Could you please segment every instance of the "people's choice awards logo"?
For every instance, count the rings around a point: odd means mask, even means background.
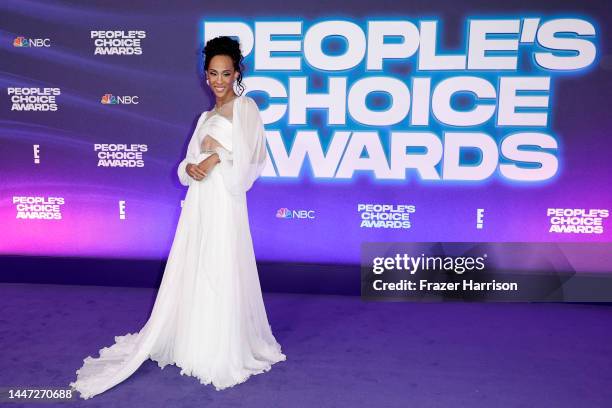
[[[561,165],[560,142],[549,116],[557,110],[551,95],[559,81],[589,73],[597,62],[599,34],[594,23],[585,18],[550,18],[530,15],[498,18],[466,17],[460,29],[448,35],[461,39],[460,52],[447,49],[440,38],[445,21],[433,18],[377,19],[357,21],[333,18],[314,21],[291,19],[280,21],[223,21],[212,19],[203,23],[204,42],[220,35],[237,36],[243,46],[244,55],[256,74],[244,79],[249,91],[268,95],[272,101],[260,112],[266,128],[271,165],[262,173],[263,177],[302,178],[311,170],[312,177],[328,182],[359,177],[362,172],[373,180],[410,180],[483,183],[492,178],[500,178],[524,184],[549,180],[556,176]]]
[[[96,30],[90,32],[90,37],[93,41],[95,46],[94,55],[142,55],[143,52],[141,44],[142,39],[146,38],[146,31],[142,30],[131,30],[127,31],[121,30]]]
[[[96,143],[93,150],[97,153],[98,167],[145,167],[143,153],[148,151],[148,144],[114,144]]]
[[[51,220],[58,220],[62,219],[62,215],[61,206],[63,206],[65,202],[64,197],[23,196],[13,196],[12,201],[16,209],[16,219],[28,219]]]
[[[563,208],[547,208],[547,215],[550,219],[549,233],[577,234],[602,234],[604,231],[604,219],[609,217],[609,210],[605,209],[589,209]]]
[[[56,99],[57,96],[61,95],[61,91],[60,88],[45,88],[23,87],[7,87],[7,92],[10,97],[11,105],[11,111],[58,111],[58,105]]]
[[[407,229],[411,228],[411,220],[410,215],[416,211],[416,205],[402,205],[380,204],[370,204],[360,203],[357,208],[361,219],[360,228],[379,228],[402,229]]]

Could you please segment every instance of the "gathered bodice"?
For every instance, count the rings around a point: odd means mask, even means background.
[[[230,152],[232,151],[232,132],[233,126],[230,120],[219,114],[214,114],[207,118],[199,129],[198,137],[200,149],[201,149],[204,138],[208,135],[213,138],[222,145],[223,148]]]

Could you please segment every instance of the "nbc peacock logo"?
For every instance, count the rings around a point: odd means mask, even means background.
[[[118,104],[117,98],[111,94],[106,94],[102,96],[101,101],[102,104]]]
[[[277,210],[276,217],[279,218],[292,218],[292,214],[290,210],[287,208],[281,208]]]
[[[25,37],[21,36],[19,36],[14,39],[13,44],[14,47],[28,47],[28,41]]]

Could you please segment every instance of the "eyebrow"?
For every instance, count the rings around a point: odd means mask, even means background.
[[[217,70],[210,68],[211,71],[217,72]],[[231,72],[229,71],[231,70],[227,69],[222,72]]]

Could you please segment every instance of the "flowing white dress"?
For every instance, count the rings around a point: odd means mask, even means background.
[[[189,144],[187,155],[178,168],[179,180],[188,188],[161,284],[149,319],[140,331],[115,337],[115,344],[101,349],[99,358],[85,357],[83,366],[77,372],[77,380],[69,384],[85,399],[103,392],[125,380],[149,357],[163,369],[167,364],[175,364],[182,369],[179,373],[196,377],[204,384],[213,384],[217,391],[246,381],[249,376],[270,370],[272,364],[286,359],[272,333],[265,310],[256,266],[248,220],[246,192],[261,172],[266,160],[265,134],[257,106],[251,97],[241,96],[234,100],[233,121],[217,114],[202,113]],[[193,180],[185,171],[187,163],[198,163],[209,154],[200,152],[203,138],[209,135],[221,144],[215,149],[221,160],[202,181]]]

